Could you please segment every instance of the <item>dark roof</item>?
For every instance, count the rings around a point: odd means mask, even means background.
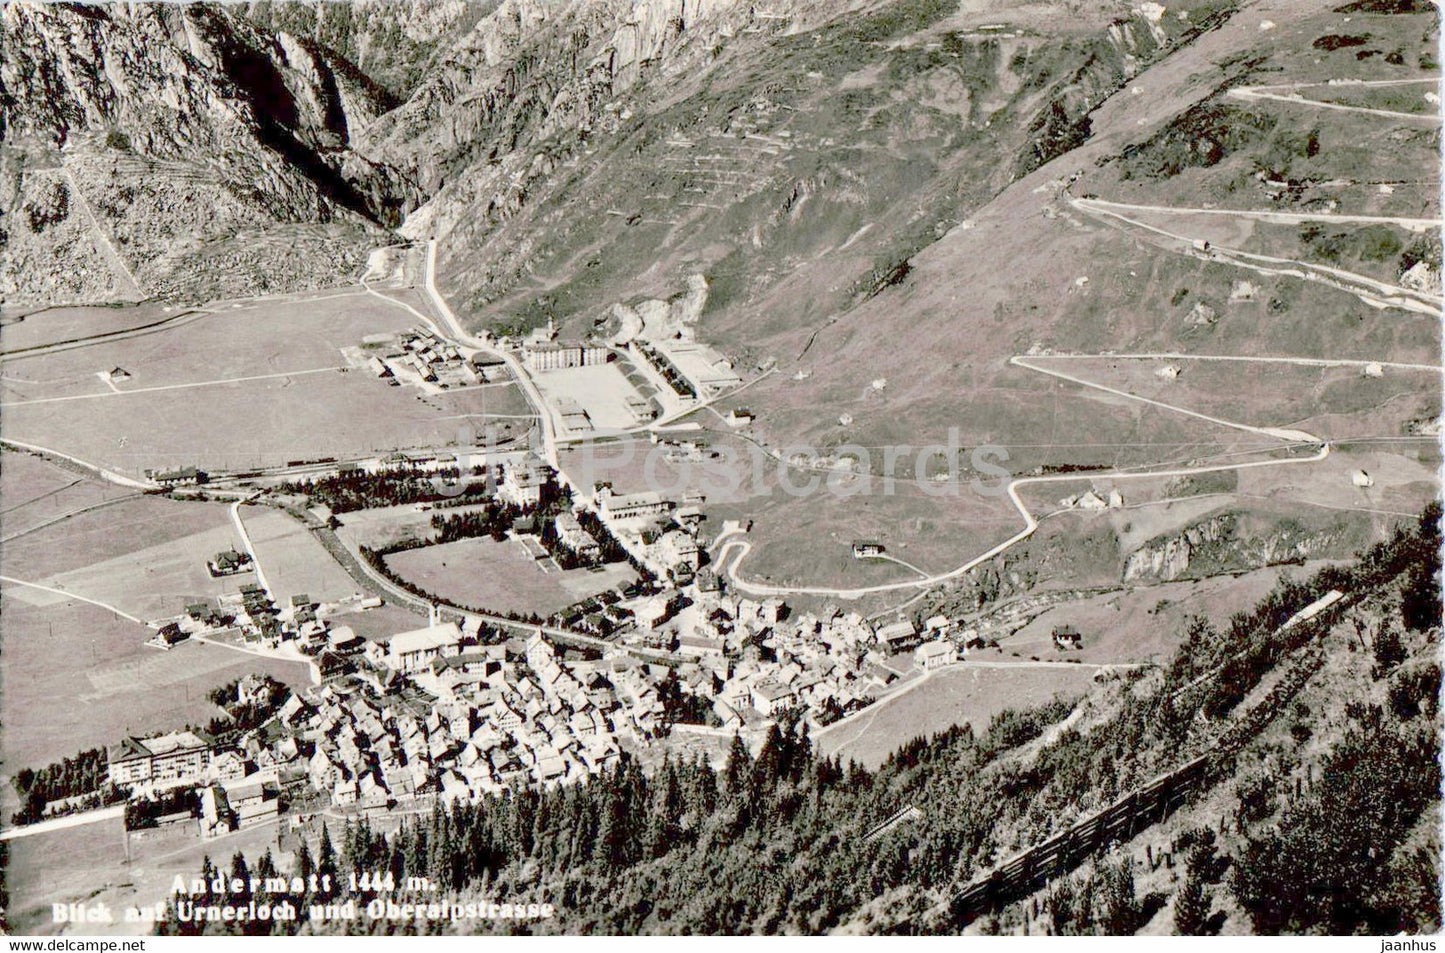
[[[136,738],[127,736],[118,744],[110,748],[107,753],[109,763],[113,763],[140,758],[151,758],[151,752]]]

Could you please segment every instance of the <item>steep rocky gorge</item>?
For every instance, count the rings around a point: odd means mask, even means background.
[[[3,96],[0,201],[6,235],[0,255],[0,292],[8,303],[47,303],[243,291],[261,285],[268,271],[278,286],[332,283],[355,267],[349,247],[384,241],[380,226],[394,225],[418,194],[391,170],[357,155],[349,146],[350,135],[393,105],[387,94],[348,63],[306,38],[262,32],[225,7],[199,5],[59,6],[19,3],[4,6],[0,75]],[[295,268],[285,226],[328,226],[307,267]],[[279,224],[281,238],[256,234]],[[238,257],[255,259],[252,267],[237,269]],[[66,194],[64,216],[54,196]]]

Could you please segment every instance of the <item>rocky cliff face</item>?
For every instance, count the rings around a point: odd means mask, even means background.
[[[97,300],[320,283],[333,283],[355,265],[349,248],[379,241],[378,225],[395,223],[416,195],[394,171],[360,157],[350,147],[351,134],[391,107],[387,94],[344,60],[305,38],[262,32],[224,7],[129,5],[86,7],[16,3],[4,6],[0,62],[5,148],[0,161],[0,211],[6,212],[1,291],[8,303]],[[253,234],[274,226],[324,226],[314,260],[299,267],[287,243]],[[256,268],[224,272],[252,257]],[[64,216],[53,197],[65,193]]]
[[[885,287],[900,265],[1014,177],[1087,136],[1087,113],[1139,67],[1204,27],[1210,15],[1155,17],[1152,5],[1101,7],[1062,40],[1043,31],[980,29],[981,11],[936,0],[841,4],[819,0],[781,0],[764,8],[741,0],[478,0],[359,1],[354,3],[138,4],[92,7],[18,3],[5,6],[0,210],[7,213],[0,294],[13,303],[236,292],[322,282],[349,272],[361,251],[398,225],[406,237],[442,237],[444,282],[478,323],[525,326],[556,312],[590,322],[617,301],[669,297],[699,272],[718,287],[710,311],[748,304],[801,266],[804,287],[826,278],[830,292],[803,296],[820,309],[846,306]],[[309,228],[316,252],[303,266],[273,234]]]
[[[567,5],[508,0],[476,25],[405,104],[368,128],[360,148],[398,168],[432,198],[407,220],[405,235],[441,237],[444,286],[463,310],[498,328],[521,327],[580,312],[579,328],[619,299],[669,296],[698,271],[722,287],[709,306],[715,312],[752,303],[787,274],[800,286],[826,280],[829,291],[811,295],[799,319],[876,293],[911,255],[938,238],[1015,176],[1088,134],[1083,117],[1141,65],[1204,27],[1180,17],[1158,23],[1124,5],[1096,12],[1097,30],[1079,29],[1066,41],[1039,32],[979,30],[979,12],[921,0],[844,9],[835,4],[787,0],[763,8],[731,0],[601,1]]]
[[[1251,530],[1238,515],[1225,513],[1193,525],[1180,533],[1154,540],[1129,555],[1124,563],[1123,583],[1165,582],[1185,578],[1198,578],[1218,573],[1244,570],[1332,555],[1347,555],[1352,536],[1343,524],[1320,530],[1309,530],[1290,521]]]
[[[138,4],[92,7],[18,3],[5,6],[0,210],[7,213],[0,294],[14,303],[236,292],[314,283],[349,272],[361,250],[398,225],[407,237],[442,237],[444,283],[481,324],[527,326],[554,312],[590,321],[619,299],[671,296],[698,272],[721,287],[709,309],[744,303],[830,248],[850,253],[822,263],[834,292],[809,298],[826,308],[875,294],[906,260],[1016,175],[1088,135],[1085,115],[1135,69],[1199,29],[1202,19],[1161,18],[1123,3],[1095,11],[1063,41],[1045,32],[980,30],[981,11],[936,0],[879,3],[782,0],[764,7],[739,0],[476,0],[359,1],[350,3]],[[304,267],[271,234],[306,228],[317,252]]]
[[[498,6],[496,0],[350,0],[344,3],[309,3],[262,0],[244,5],[244,17],[263,31],[303,37],[341,56],[386,91],[394,103],[404,102],[425,79],[430,71],[474,25]]]
[[[533,150],[547,142],[556,150],[586,140],[598,127],[616,129],[621,106],[609,103],[618,92],[636,84],[652,69],[668,74],[679,65],[685,51],[751,19],[748,6],[733,0],[663,0],[638,4],[619,0],[564,4],[534,0],[505,0],[438,62],[408,101],[367,132],[366,148],[403,168],[432,194],[447,187],[431,218],[442,226],[465,216],[460,205],[486,188],[458,181],[459,166],[475,172],[509,158],[515,166],[527,162],[523,177],[548,176],[556,167],[553,161],[536,162]],[[505,207],[509,199],[493,195],[488,203]]]

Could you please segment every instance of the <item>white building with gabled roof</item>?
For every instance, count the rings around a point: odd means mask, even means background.
[[[387,639],[375,641],[368,645],[367,654],[374,662],[394,671],[408,674],[425,670],[432,660],[439,657],[450,657],[460,653],[463,637],[459,628],[453,621],[423,628],[395,634]]]

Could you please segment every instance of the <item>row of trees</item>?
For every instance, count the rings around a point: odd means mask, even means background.
[[[21,807],[11,815],[11,822],[16,825],[31,824],[58,813],[72,813],[114,803],[123,797],[124,793],[108,783],[108,764],[105,748],[93,748],[39,769],[22,768],[11,780],[21,800]],[[59,811],[48,806],[57,801],[68,801],[65,808]]]
[[[315,504],[322,504],[337,514],[372,508],[430,502],[453,502],[459,499],[480,500],[492,495],[492,489],[484,467],[473,467],[465,478],[456,467],[433,470],[414,468],[396,468],[373,473],[361,470],[278,484],[277,491],[306,496]]]
[[[13,785],[22,798],[34,794],[46,801],[60,799],[94,791],[101,786],[107,774],[107,760],[105,748],[96,747],[36,770],[24,767],[16,773],[13,779]]]

